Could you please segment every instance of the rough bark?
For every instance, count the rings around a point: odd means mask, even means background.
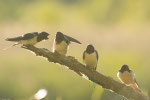
[[[37,55],[35,56],[42,56],[46,58],[50,62],[57,63],[63,65],[64,65],[70,69],[71,70],[72,70],[81,76],[85,76],[89,78],[88,79],[96,83],[104,88],[116,93],[123,96],[128,99],[133,100],[131,99],[136,100],[150,100],[150,99],[147,95],[146,97],[142,92],[139,92],[132,88],[128,86],[126,86],[123,84],[122,84],[119,82],[108,76],[106,76],[96,71],[91,71],[91,70],[86,68],[83,64],[77,61],[77,59],[73,58],[75,57],[61,55],[56,52],[54,53],[44,48],[38,48],[30,45],[22,47],[33,52]]]

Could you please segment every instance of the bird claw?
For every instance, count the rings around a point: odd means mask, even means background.
[[[92,70],[88,67],[85,67],[89,70]]]
[[[95,69],[94,68],[90,68],[91,71],[95,71]]]
[[[95,71],[95,68],[93,68],[86,66],[87,69],[93,71]]]

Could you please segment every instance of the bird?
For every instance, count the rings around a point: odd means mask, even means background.
[[[92,44],[88,44],[90,45],[87,45],[87,47],[83,54],[83,61],[87,68],[91,69],[92,70],[96,70],[99,56],[98,57],[98,52],[97,52]]]
[[[128,86],[130,86],[135,89],[141,92],[141,91],[135,78],[135,75],[133,71],[129,69],[129,66],[125,64],[121,67],[121,68],[117,74],[118,79],[124,84]]]
[[[57,52],[62,55],[66,55],[67,53],[68,48],[70,43],[73,42],[80,44],[82,43],[77,40],[71,37],[66,35],[61,32],[57,32],[54,40],[53,47],[53,52]]]
[[[7,38],[6,41],[8,41],[17,42],[11,46],[14,46],[19,44],[28,45],[34,45],[39,42],[43,40],[46,40],[50,38],[48,38],[49,34],[46,32],[40,32],[42,33],[34,32],[30,32],[32,33],[27,33],[21,36],[16,37],[12,38]]]
[[[98,57],[99,59],[98,53],[95,49],[93,45],[92,44],[88,44],[90,45],[87,45],[87,47],[83,54],[83,61],[86,67],[91,70],[96,70],[97,69]],[[90,87],[90,79],[89,81],[89,89]],[[94,84],[93,82],[93,86],[94,88]]]

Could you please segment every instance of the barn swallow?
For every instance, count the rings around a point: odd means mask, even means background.
[[[39,42],[43,40],[46,40],[50,38],[48,38],[49,34],[46,32],[40,32],[42,33],[35,32],[31,32],[33,33],[29,33],[25,34],[22,36],[11,38],[7,38],[6,41],[10,41],[15,42],[17,43],[11,46],[14,46],[19,44],[28,45],[34,45]]]
[[[117,76],[122,83],[128,86],[130,86],[135,89],[139,91],[141,91],[139,88],[138,84],[135,78],[135,75],[133,71],[129,69],[128,65],[123,65],[117,74]]]
[[[83,54],[83,62],[85,63],[86,67],[92,70],[96,70],[99,56],[98,57],[98,52],[95,50],[93,45],[89,44]],[[90,79],[89,81],[89,89],[90,87]],[[93,82],[93,86],[94,88],[94,84]]]
[[[90,46],[89,44],[83,54],[83,60],[86,66],[87,67],[93,70],[96,70],[98,61],[99,56],[98,58],[98,53],[94,48],[94,46],[90,44]]]
[[[64,33],[58,32],[57,31],[56,35],[53,46],[53,52],[55,52],[55,51],[59,53],[59,54],[66,55],[68,48],[70,43],[73,42],[80,44],[81,44],[79,41],[69,36],[62,34]]]

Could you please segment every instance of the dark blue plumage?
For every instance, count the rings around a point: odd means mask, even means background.
[[[42,33],[35,32],[31,32],[33,33],[29,33],[25,34],[22,36],[11,38],[7,38],[6,40],[8,41],[17,42],[17,44],[21,44],[26,45],[31,44],[29,45],[34,45],[39,42],[43,40],[49,39],[48,38],[49,34],[46,32],[40,32]]]
[[[53,52],[57,51],[59,53],[63,55],[66,55],[69,45],[71,42],[75,42],[79,44],[81,44],[79,41],[69,36],[65,35],[61,32],[57,32],[56,35],[53,46]]]

